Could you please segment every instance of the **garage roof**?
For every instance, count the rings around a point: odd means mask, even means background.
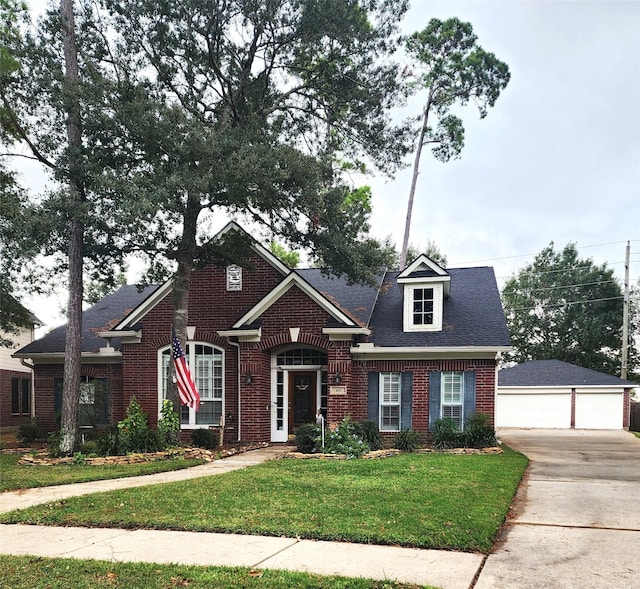
[[[498,372],[498,385],[504,387],[523,386],[521,387],[562,386],[613,386],[629,388],[638,386],[634,383],[605,373],[557,360],[532,360],[512,367],[503,369]]]

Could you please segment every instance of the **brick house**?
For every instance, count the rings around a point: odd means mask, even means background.
[[[284,442],[301,423],[314,422],[319,410],[330,424],[348,415],[355,420],[371,418],[387,436],[409,427],[426,433],[441,416],[451,416],[461,427],[472,412],[482,412],[494,417],[497,354],[510,348],[510,340],[493,270],[487,267],[446,270],[422,255],[401,272],[380,272],[376,286],[349,285],[345,279],[325,276],[317,269],[291,270],[260,244],[254,241],[248,267],[210,265],[193,271],[189,299],[188,342],[182,344],[203,401],[198,411],[181,407],[182,430],[225,427],[225,440]],[[170,282],[141,290],[127,285],[84,312],[80,424],[85,428],[122,420],[132,395],[139,400],[154,426],[170,380],[172,303]],[[20,350],[15,357],[31,359],[35,366],[35,392],[40,426],[53,429],[60,408],[65,326]],[[232,221],[218,235],[243,230]]]
[[[29,319],[29,325],[20,328],[17,333],[0,333],[3,339],[8,340],[13,344],[9,347],[0,345],[0,430],[13,430],[22,424],[31,420],[35,410],[33,400],[33,376],[31,367],[25,362],[21,362],[19,358],[12,357],[13,352],[32,342],[35,338],[35,328],[43,323],[36,317],[23,308]],[[20,304],[14,300],[13,304]]]

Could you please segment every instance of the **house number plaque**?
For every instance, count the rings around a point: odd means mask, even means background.
[[[347,393],[347,387],[345,386],[330,386],[329,389],[329,394],[332,395],[346,395]]]

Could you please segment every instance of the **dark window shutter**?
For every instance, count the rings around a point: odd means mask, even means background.
[[[27,378],[22,380],[22,385],[21,408],[21,413],[25,415],[30,415],[31,380]]]
[[[401,429],[403,430],[412,428],[412,417],[413,373],[411,372],[402,372],[401,377]]]
[[[379,372],[368,372],[368,419],[379,425]]]
[[[435,423],[440,417],[441,397],[441,372],[437,371],[431,371],[429,381],[429,430],[433,431]]]
[[[94,379],[95,393],[95,420],[97,425],[105,425],[109,423],[109,379]]]
[[[62,411],[62,405],[63,383],[63,378],[55,378],[54,381],[54,412],[56,415],[60,415]]]
[[[20,391],[19,387],[20,383],[20,379],[16,378],[11,378],[11,414],[20,414]]]
[[[476,410],[476,371],[464,371],[464,418],[465,422]]]

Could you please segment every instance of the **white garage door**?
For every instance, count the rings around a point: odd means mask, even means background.
[[[582,429],[622,429],[623,425],[623,394],[614,392],[610,393],[587,393],[578,391],[576,395],[575,418],[575,427]]]
[[[499,389],[497,395],[496,418],[496,427],[535,428],[569,428],[571,423],[571,396],[570,391],[535,389],[528,391],[509,389]]]

